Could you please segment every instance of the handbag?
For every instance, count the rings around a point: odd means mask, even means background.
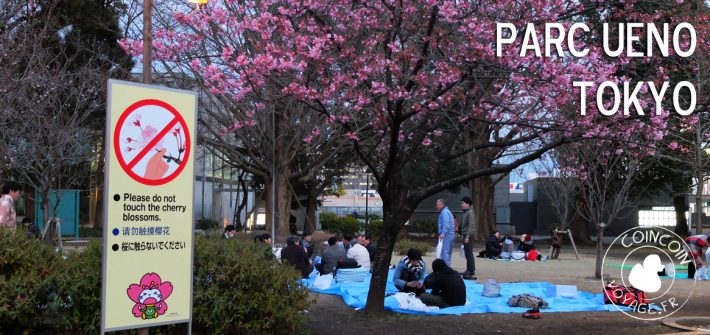
[[[436,247],[436,252],[435,254],[437,259],[441,259],[441,257],[443,246],[443,239],[438,239],[438,243]]]
[[[491,279],[488,279],[488,280],[484,285],[483,289],[482,294],[484,297],[497,297],[501,296],[500,292],[501,288],[500,284],[495,280]]]
[[[635,306],[648,305],[648,300],[645,292],[632,287],[628,287],[611,283],[608,283],[604,288],[604,304],[612,304],[626,306],[637,305]]]
[[[526,253],[522,251],[513,251],[511,254],[511,259],[516,260],[524,260],[526,257]]]

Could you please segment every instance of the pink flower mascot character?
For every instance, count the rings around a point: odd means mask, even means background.
[[[143,319],[154,319],[163,314],[167,311],[168,307],[165,301],[171,294],[173,290],[172,284],[168,281],[162,282],[160,276],[156,273],[146,273],[141,279],[139,284],[131,284],[127,290],[128,297],[135,303],[132,312],[135,317],[140,317]]]

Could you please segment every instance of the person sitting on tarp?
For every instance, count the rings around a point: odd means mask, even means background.
[[[334,273],[339,260],[346,258],[346,252],[344,249],[337,245],[337,237],[333,236],[327,240],[328,246],[323,252],[320,264],[316,265],[316,269],[323,275]]]
[[[312,242],[312,236],[311,232],[305,230],[302,236],[301,245],[303,247],[307,254],[308,258],[311,258],[313,254],[314,248],[314,247],[311,242]]]
[[[287,240],[287,247],[281,250],[281,260],[286,264],[290,264],[301,272],[303,278],[307,278],[313,270],[313,266],[312,266],[308,257],[305,251],[301,245],[300,247],[299,238],[296,236],[290,236]]]
[[[487,240],[486,243],[485,253],[487,258],[497,258],[500,256],[502,249],[502,244],[500,240],[500,234],[498,231],[494,231]]]
[[[421,251],[417,249],[409,249],[406,256],[399,261],[394,271],[393,280],[395,286],[399,291],[406,292],[413,292],[417,294],[424,293],[423,281],[426,275],[426,265],[422,257]]]
[[[440,308],[445,308],[453,306],[461,306],[466,304],[466,288],[463,280],[460,274],[451,268],[441,259],[435,259],[432,264],[432,268],[433,272],[426,277],[424,281],[424,287],[431,290],[430,294],[425,293],[420,295],[421,301],[428,306],[436,306]]]
[[[370,259],[370,255],[366,247],[359,243],[355,243],[348,249],[347,254],[348,258],[356,260],[359,266],[370,271],[371,264]]]
[[[505,235],[503,239],[502,250],[500,254],[500,258],[503,259],[510,259],[513,251],[515,251],[515,248],[514,243],[512,239],[509,235]]]
[[[536,249],[535,248],[531,233],[527,234],[524,234],[521,236],[519,245],[518,250],[521,251],[526,252],[526,253],[534,249]]]

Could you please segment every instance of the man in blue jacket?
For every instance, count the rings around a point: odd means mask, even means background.
[[[438,199],[436,203],[436,207],[440,212],[438,219],[438,228],[439,240],[443,242],[443,246],[440,258],[445,262],[447,266],[451,267],[451,259],[453,250],[453,246],[455,238],[455,230],[454,217],[446,205],[444,199]]]
[[[421,251],[417,249],[409,249],[406,256],[399,261],[397,265],[392,279],[396,288],[400,291],[405,292],[413,292],[417,294],[424,293],[425,289],[423,285],[423,281],[426,275],[426,265],[422,257]]]

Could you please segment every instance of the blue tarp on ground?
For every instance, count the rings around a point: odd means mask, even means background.
[[[676,271],[674,279],[689,279],[688,276],[687,272],[677,272]],[[672,278],[669,276],[660,276],[660,278]]]
[[[548,298],[545,294],[547,286],[552,284],[544,282],[501,283],[501,297],[491,298],[481,296],[483,285],[466,279],[467,299],[468,303],[464,306],[456,306],[429,312],[422,312],[400,309],[397,300],[393,297],[385,297],[385,308],[392,311],[403,313],[433,315],[454,315],[480,313],[523,313],[528,309],[517,307],[508,307],[507,302],[511,296],[526,293],[541,297],[548,303],[550,308],[541,310],[543,312],[607,311],[619,311],[614,305],[604,305],[603,294],[596,294],[579,291],[577,299],[565,298]],[[315,289],[312,284],[317,276],[315,270],[308,279],[303,280],[311,291],[319,293],[338,295],[342,297],[346,305],[355,308],[365,308],[371,275],[368,275],[364,282],[354,283],[334,283],[327,289]],[[392,278],[394,270],[390,270],[386,289],[386,293],[396,293],[397,291],[392,282]]]

